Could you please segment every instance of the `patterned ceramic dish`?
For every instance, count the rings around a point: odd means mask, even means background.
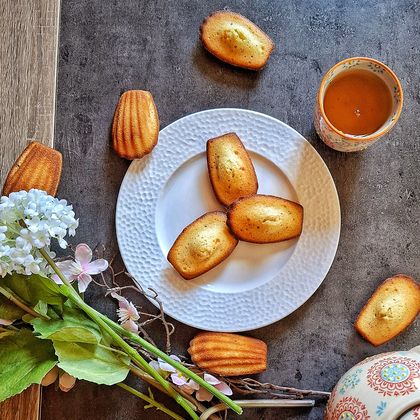
[[[133,161],[127,172],[120,188],[116,213],[116,228],[119,247],[127,269],[144,288],[150,287],[157,291],[167,313],[182,322],[202,329],[214,331],[243,331],[262,327],[285,317],[305,302],[317,289],[325,277],[335,256],[340,232],[340,207],[334,183],[326,165],[312,146],[297,132],[285,124],[269,116],[248,110],[234,109],[214,109],[193,114],[180,119],[161,130],[158,143],[152,154],[140,160]],[[205,153],[207,140],[231,131],[237,133],[250,153],[259,180],[259,193],[276,195],[302,203],[305,215],[302,234],[299,238],[273,244],[260,245],[240,242],[228,259],[207,273],[193,280],[183,280],[165,259],[169,249],[183,228],[205,212],[224,209],[214,196],[209,180]]]
[[[403,106],[403,93],[401,85],[397,77],[391,69],[384,64],[374,59],[363,57],[357,57],[344,60],[338,63],[327,72],[322,81],[319,89],[314,112],[314,126],[320,138],[330,147],[336,150],[344,152],[353,152],[363,150],[378,140],[389,132],[398,120]],[[326,90],[334,78],[342,73],[354,69],[363,69],[377,74],[386,84],[392,93],[393,103],[391,112],[387,120],[380,129],[373,133],[368,135],[351,135],[344,133],[333,126],[327,117],[324,111],[324,98]]]
[[[381,354],[368,358],[356,365],[345,374],[337,384],[332,393],[325,412],[325,420],[403,420],[420,419],[420,345],[409,351],[393,352]]]

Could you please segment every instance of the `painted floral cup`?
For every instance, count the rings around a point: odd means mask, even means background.
[[[314,112],[314,126],[320,138],[330,147],[336,150],[344,152],[353,152],[363,150],[378,140],[389,132],[393,127],[399,118],[403,104],[403,93],[401,85],[397,77],[391,69],[384,64],[374,59],[363,57],[355,57],[341,61],[334,66],[327,72],[322,81],[319,89]],[[382,79],[388,87],[392,95],[392,107],[388,118],[385,122],[378,130],[373,133],[365,135],[353,135],[344,133],[335,127],[328,119],[324,110],[324,99],[325,93],[329,85],[340,73],[356,69],[366,70],[374,73]]]
[[[325,420],[420,420],[420,345],[409,351],[392,352],[381,354],[367,358],[350,369],[339,381],[333,390],[325,411]]]

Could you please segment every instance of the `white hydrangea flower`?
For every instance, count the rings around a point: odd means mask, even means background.
[[[8,197],[3,195],[0,200],[0,276],[3,277],[9,273],[15,272],[28,275],[33,273],[48,272],[47,265],[38,250],[42,248],[48,249],[52,238],[56,238],[61,248],[67,248],[66,235],[74,236],[78,223],[71,205],[68,205],[66,200],[59,200],[49,195],[44,191],[33,189],[28,192],[24,191],[11,193]],[[48,251],[52,257],[54,254]]]

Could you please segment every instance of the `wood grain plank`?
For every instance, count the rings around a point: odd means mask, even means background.
[[[59,0],[1,0],[0,5],[0,26],[2,30],[0,34],[0,88],[2,93],[0,97],[0,181],[3,182],[11,164],[20,153],[29,139],[35,139],[49,145],[53,144],[55,97],[56,63],[58,35]]]
[[[30,139],[34,139],[51,146],[53,145],[58,38],[58,28],[60,4],[58,0],[1,0],[0,5],[0,67],[0,186],[3,182],[11,165]],[[0,405],[0,419],[5,420],[37,420],[40,416],[41,391],[39,386],[32,386],[24,392]]]

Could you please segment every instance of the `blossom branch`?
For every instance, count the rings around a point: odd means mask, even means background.
[[[243,395],[262,394],[270,395],[276,398],[299,399],[310,397],[315,398],[328,399],[331,393],[327,392],[314,390],[303,390],[291,387],[280,386],[269,383],[263,383],[251,378],[235,379],[227,378],[223,379],[238,393]]]
[[[162,392],[166,393],[164,389],[151,377],[139,369],[134,366],[130,369],[133,374],[137,376],[149,384],[153,386]],[[181,389],[175,385],[172,387],[176,387],[177,391],[181,393],[181,395],[189,401],[194,405],[195,409],[201,413],[203,413],[208,409],[193,397],[193,396],[186,393]],[[220,420],[220,417],[212,415],[208,418],[211,420]]]

